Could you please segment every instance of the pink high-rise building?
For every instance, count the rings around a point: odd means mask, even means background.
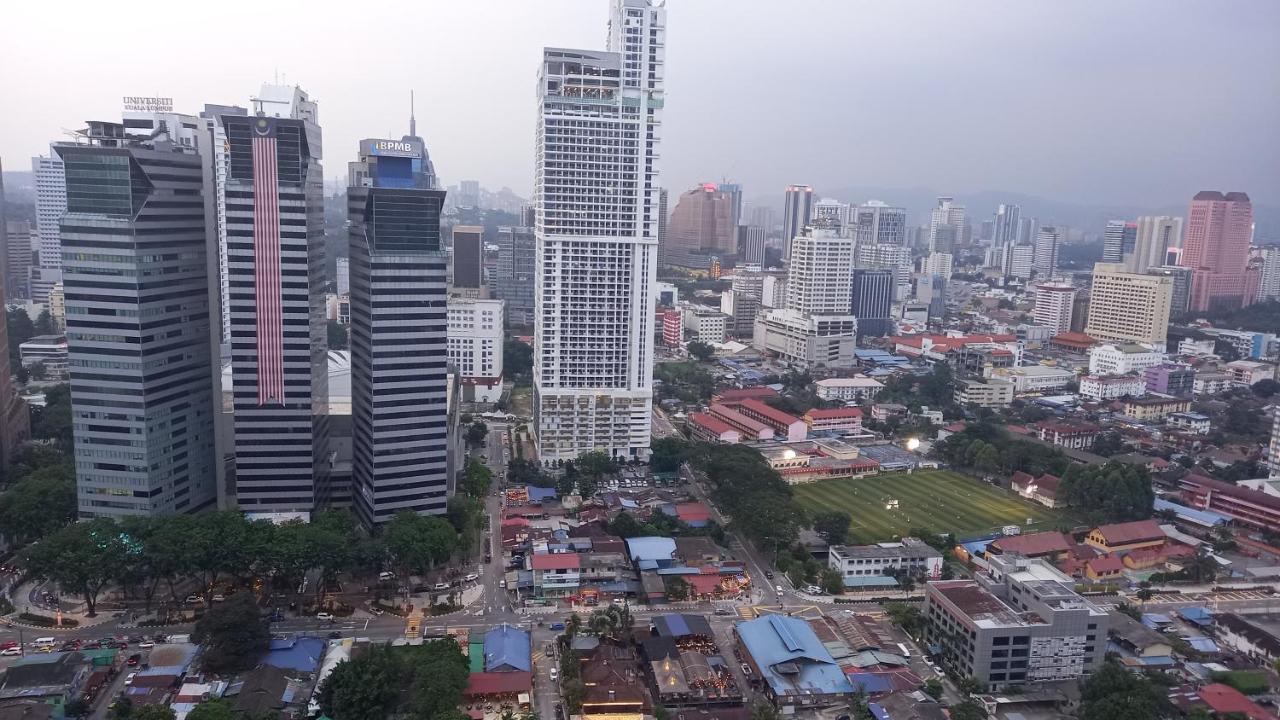
[[[1256,272],[1249,272],[1247,267],[1252,230],[1253,213],[1250,198],[1243,192],[1200,191],[1193,199],[1190,208],[1180,264],[1193,269],[1189,309],[1196,311],[1240,308],[1251,303],[1256,295],[1258,278]]]

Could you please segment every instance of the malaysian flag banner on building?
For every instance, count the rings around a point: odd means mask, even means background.
[[[256,309],[256,325],[258,345],[258,404],[284,404],[283,364],[283,319],[282,315],[277,143],[269,123],[260,120],[255,126],[255,135],[252,140],[254,200],[254,242]]]

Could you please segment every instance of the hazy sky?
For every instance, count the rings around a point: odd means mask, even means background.
[[[780,195],[786,182],[804,182],[822,188],[924,186],[955,193],[1002,189],[1091,204],[1183,204],[1197,188],[1245,190],[1259,203],[1277,204],[1280,193],[1280,2],[1265,0],[1182,2],[1176,0],[956,2],[816,0],[670,0],[668,10],[667,97],[662,149],[665,185],[677,193],[697,182],[730,177],[745,183],[747,196]],[[100,3],[15,0],[0,8],[0,155],[9,169],[27,169],[29,157],[87,119],[118,119],[121,95],[172,95],[178,110],[196,113],[205,102],[241,104],[275,73],[304,87],[320,104],[327,178],[343,175],[359,139],[406,133],[409,88],[417,92],[419,129],[446,184],[465,178],[527,194],[532,185],[536,71],[542,46],[603,48],[608,0],[434,0],[414,2],[308,3],[281,0],[105,6]]]

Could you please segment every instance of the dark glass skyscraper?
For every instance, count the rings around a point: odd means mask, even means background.
[[[320,128],[315,122],[315,105],[302,94],[290,103],[289,117],[224,115],[221,120],[227,136],[228,157],[225,196],[233,389],[236,502],[244,512],[271,517],[305,517],[328,500],[327,340],[324,299],[324,234]]]
[[[860,268],[852,270],[851,314],[858,318],[858,338],[866,336],[887,336],[892,330],[891,308],[895,285],[893,269],[869,269]]]
[[[352,391],[353,492],[357,513],[368,526],[381,524],[400,511],[443,515],[451,487],[448,457],[446,257],[441,243],[440,218],[446,192],[435,187],[433,175],[424,169],[425,149],[421,140],[410,137],[399,140],[362,140],[358,162],[350,163],[348,197],[350,236]]]
[[[196,117],[169,114],[127,116],[124,123],[91,122],[80,143],[57,143],[53,147],[66,169],[67,211],[60,223],[62,248],[79,516],[88,517],[185,513],[211,508],[216,501],[213,374],[211,369],[209,273],[207,263],[212,226],[206,214],[202,139]]]
[[[495,272],[489,279],[489,287],[492,296],[506,301],[506,316],[510,324],[524,326],[534,323],[536,263],[536,242],[532,227],[504,227],[498,227],[497,239],[498,254]]]

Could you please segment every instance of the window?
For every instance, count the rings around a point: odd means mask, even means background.
[[[997,637],[993,639],[992,644],[994,646],[1006,646],[1010,644],[1010,638],[1006,636],[1002,637]]]

